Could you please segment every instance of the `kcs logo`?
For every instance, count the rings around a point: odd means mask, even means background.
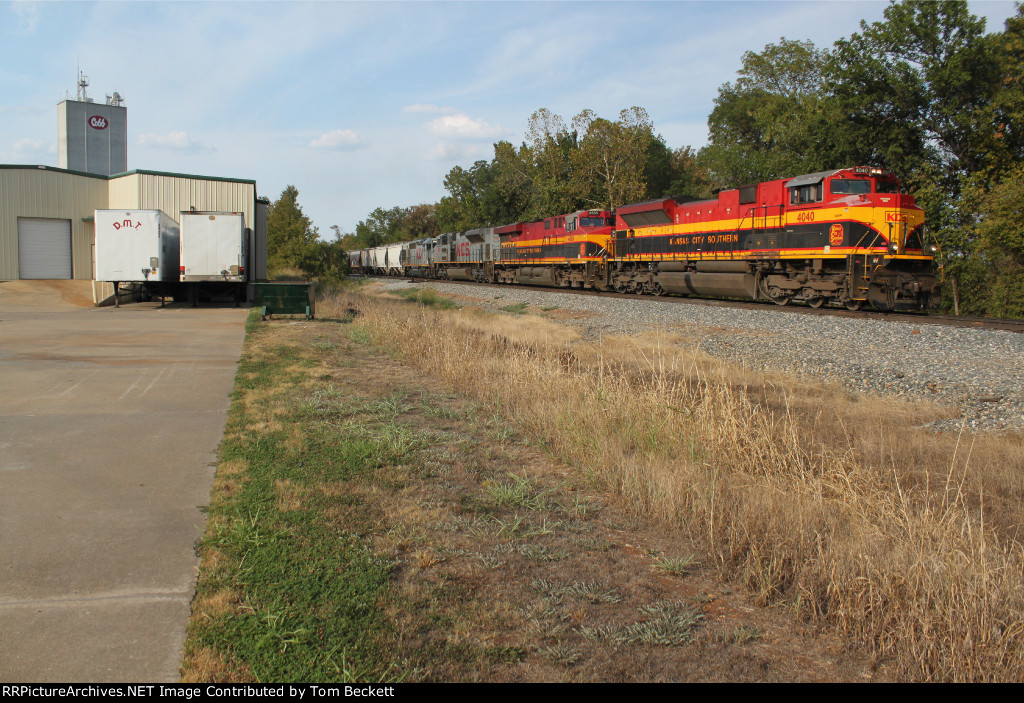
[[[106,129],[108,125],[108,122],[106,118],[101,116],[91,116],[88,121],[90,126],[95,129],[100,130]]]

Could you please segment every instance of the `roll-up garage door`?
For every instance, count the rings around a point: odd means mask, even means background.
[[[18,218],[19,265],[19,279],[72,279],[71,231],[71,220]]]

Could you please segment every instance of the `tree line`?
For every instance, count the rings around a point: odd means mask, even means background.
[[[330,259],[329,253],[433,236],[442,232],[531,220],[583,209],[612,209],[626,203],[664,196],[710,197],[720,189],[859,164],[893,170],[926,212],[928,230],[940,246],[944,275],[944,306],[968,314],[1024,318],[1024,7],[1020,4],[1001,32],[990,33],[962,0],[891,2],[881,22],[860,23],[860,30],[826,48],[786,38],[744,55],[736,79],[720,87],[708,120],[709,141],[702,149],[668,147],[643,108],[631,106],[611,121],[586,108],[568,122],[543,107],[530,116],[525,139],[518,147],[507,141],[497,142],[492,159],[452,168],[443,180],[447,194],[438,203],[374,210],[348,235],[335,227],[334,243],[322,243],[306,228],[307,266]],[[275,258],[274,230],[268,221],[272,267],[276,260],[295,262],[304,255],[283,245]],[[288,188],[270,211],[288,208]]]

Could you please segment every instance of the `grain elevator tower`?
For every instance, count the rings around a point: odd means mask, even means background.
[[[75,100],[68,99],[58,104],[58,164],[60,168],[102,175],[119,174],[127,171],[127,127],[126,108],[122,106],[123,98],[116,92],[108,96],[104,104],[97,103],[87,96],[88,79],[79,71],[78,88]]]

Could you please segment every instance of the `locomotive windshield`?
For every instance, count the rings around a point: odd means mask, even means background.
[[[604,218],[598,217],[581,217],[579,221],[579,226],[584,227],[598,227],[605,226],[606,223]]]
[[[892,193],[894,194],[899,192],[899,185],[898,181],[892,180],[876,180],[876,192],[881,193]]]
[[[831,181],[830,186],[830,192],[833,194],[853,195],[868,194],[871,192],[871,184],[869,180],[865,179],[848,179],[836,178]]]

